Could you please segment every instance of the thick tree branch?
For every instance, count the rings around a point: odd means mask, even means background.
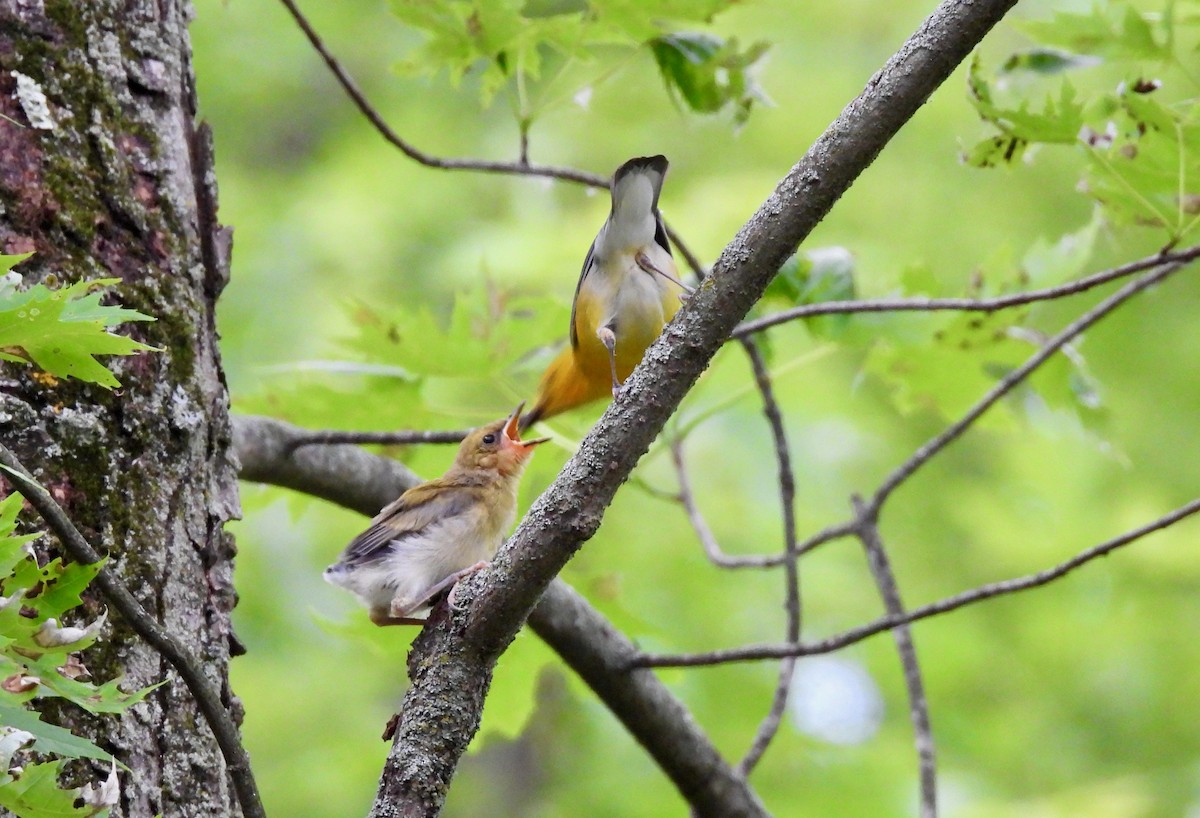
[[[242,480],[265,482],[315,495],[372,516],[406,489],[419,483],[420,479],[407,468],[393,460],[370,456],[354,446],[343,445],[314,448],[296,448],[295,444],[307,434],[306,430],[267,417],[239,416],[233,419],[233,447],[240,462],[239,475]],[[363,498],[362,484],[377,487],[375,497]]]
[[[1037,573],[989,584],[898,614],[885,616],[869,623],[817,642],[806,643],[799,646],[784,644],[765,644],[693,654],[666,656],[642,654],[632,663],[631,667],[697,667],[756,660],[776,659],[786,656],[801,656],[825,654],[838,650],[899,626],[942,614],[995,597],[1016,593],[1048,584],[1094,560],[1157,531],[1167,528],[1200,511],[1200,499],[1196,499],[1151,522],[1081,552],[1072,558]]]
[[[946,0],[817,141],[727,247],[709,275],[658,340],[552,486],[540,498],[489,567],[460,584],[460,610],[429,624],[414,643],[409,664],[411,683],[372,813],[376,817],[437,815],[455,767],[477,729],[492,667],[544,590],[578,548],[595,533],[614,494],[731,331],[762,294],[779,267],[898,130],[1011,7],[1016,0]]]
[[[130,627],[175,668],[196,701],[218,743],[234,785],[243,814],[248,818],[266,818],[248,756],[233,717],[222,701],[220,690],[212,685],[198,660],[142,606],[110,567],[105,566],[92,581]],[[7,467],[5,475],[45,521],[72,559],[85,564],[94,564],[104,559],[78,530],[61,507],[24,467],[7,447],[0,444],[0,463]]]
[[[748,784],[725,762],[687,710],[651,672],[629,674],[628,665],[638,652],[635,646],[567,585],[557,580],[550,585],[530,617],[530,626],[591,688],[646,749],[689,802],[710,815],[763,816],[767,814]],[[242,462],[241,478],[291,488],[335,503],[370,516],[419,480],[399,462],[349,446],[331,447],[288,455],[289,441],[306,436],[303,429],[266,417],[234,416],[234,447]]]

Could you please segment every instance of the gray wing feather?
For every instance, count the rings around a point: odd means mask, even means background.
[[[419,489],[407,492],[383,510],[372,522],[371,526],[355,538],[346,548],[338,561],[341,566],[352,567],[374,562],[387,556],[395,547],[406,539],[423,534],[431,527],[468,512],[477,500],[476,496],[467,486],[457,487],[446,487],[435,493],[420,493]]]

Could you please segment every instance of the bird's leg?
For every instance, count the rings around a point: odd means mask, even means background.
[[[489,562],[481,561],[466,568],[451,574],[413,597],[403,599],[397,598],[392,600],[388,610],[388,617],[392,619],[401,620],[407,619],[409,614],[427,603],[438,594],[447,588],[456,585],[459,580],[466,576],[487,566]],[[453,588],[448,600],[453,608]],[[402,624],[402,622],[377,623],[378,624]],[[423,623],[424,619],[415,621]]]
[[[424,625],[427,620],[410,617],[394,616],[390,615],[390,609],[381,608],[372,608],[369,612],[369,617],[372,622],[379,626],[402,625]]]
[[[608,351],[609,356],[612,382],[612,390],[614,399],[619,395],[622,385],[618,377],[615,359],[616,336],[612,328],[608,324],[598,328],[596,332],[599,339]]]
[[[639,268],[648,273],[652,274],[656,274],[677,285],[688,295],[692,294],[695,291],[675,276],[663,270],[658,266],[653,263],[645,252],[639,252],[635,255],[634,259]],[[680,299],[684,301],[684,297],[681,293]]]

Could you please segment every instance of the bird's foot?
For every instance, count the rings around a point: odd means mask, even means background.
[[[596,333],[598,338],[608,351],[609,355],[611,376],[612,380],[612,392],[614,399],[619,395],[623,385],[618,377],[615,356],[616,338],[615,333],[610,326],[602,326],[597,329]]]
[[[464,578],[490,565],[489,561],[478,561],[477,563],[462,570],[453,575],[454,583],[447,596],[447,605],[452,610],[462,610],[456,603],[456,594],[459,582]]]
[[[673,283],[680,287],[685,293],[690,294],[695,291],[691,287],[685,284],[677,277],[667,272],[654,264],[644,252],[638,252],[634,258],[635,262],[638,266],[642,270],[653,275],[656,274]],[[679,297],[683,300],[682,292]]]

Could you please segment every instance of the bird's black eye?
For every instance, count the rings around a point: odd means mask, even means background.
[[[490,433],[485,435],[482,439],[483,443],[488,445],[492,444],[496,442],[496,434]]]

